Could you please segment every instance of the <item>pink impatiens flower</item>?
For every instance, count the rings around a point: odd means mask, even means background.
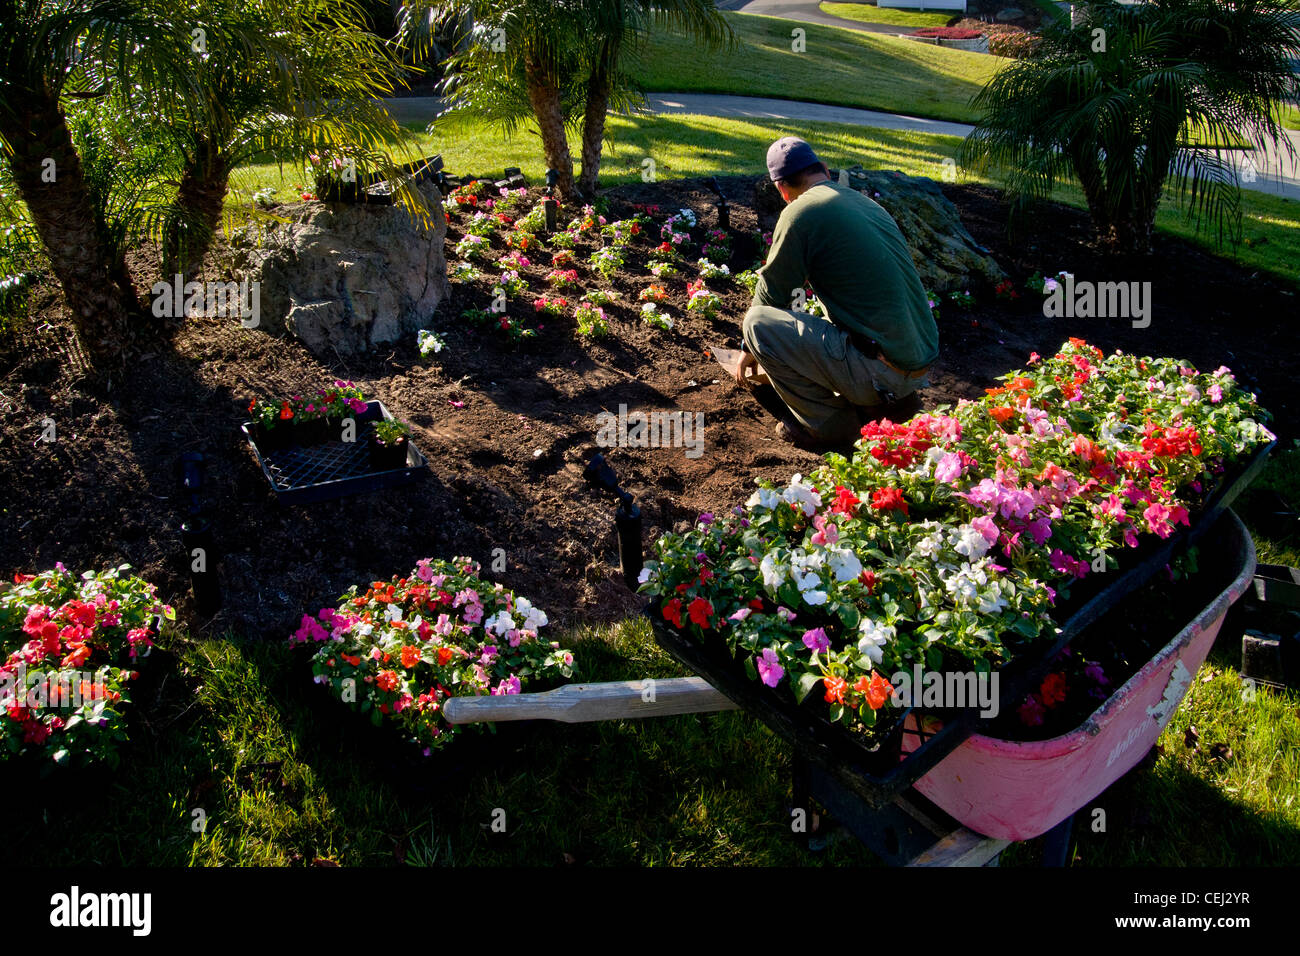
[[[955,483],[962,473],[962,464],[960,456],[955,452],[947,452],[935,467],[934,476],[936,482],[947,484]]]
[[[820,652],[829,649],[829,640],[824,628],[815,628],[805,632],[802,638],[804,645],[814,652]]]
[[[776,653],[772,648],[765,648],[761,656],[756,659],[757,670],[762,683],[770,687],[775,687],[784,675],[784,670],[779,663]]]
[[[970,522],[970,525],[981,534],[990,545],[994,544],[998,540],[999,534],[999,530],[996,524],[991,517],[986,515],[977,517]]]
[[[1030,695],[1020,706],[1017,711],[1020,720],[1027,726],[1040,726],[1043,722],[1046,712],[1045,708],[1034,695]]]
[[[837,525],[828,521],[825,515],[818,515],[812,520],[816,530],[811,539],[812,544],[824,546],[835,544],[839,539]]]

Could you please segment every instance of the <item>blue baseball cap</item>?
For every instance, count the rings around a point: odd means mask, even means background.
[[[797,137],[787,136],[778,140],[771,145],[767,152],[766,162],[770,177],[773,182],[789,178],[812,166],[820,164],[820,160],[807,142]]]

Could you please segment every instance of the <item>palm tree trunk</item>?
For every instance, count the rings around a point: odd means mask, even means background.
[[[571,198],[576,194],[572,160],[564,125],[564,119],[559,89],[535,60],[528,58],[525,63],[527,90],[530,103],[539,126],[546,163],[558,173],[557,188],[562,198]]]
[[[581,193],[588,198],[594,198],[598,183],[607,113],[612,89],[612,75],[607,66],[606,56],[601,55],[590,76],[584,113],[581,158],[582,168],[578,186]]]
[[[218,145],[208,138],[200,136],[182,174],[175,203],[175,212],[165,231],[164,273],[169,276],[179,271],[188,279],[197,278],[205,255],[220,225],[229,182],[230,164]]]
[[[131,336],[129,297],[124,294],[122,279],[129,283],[124,263],[115,263],[113,254],[95,227],[96,220],[80,162],[63,112],[53,97],[39,95],[17,105],[16,113],[0,112],[0,133],[13,146],[12,170],[18,193],[26,204],[64,294],[83,347],[98,366],[118,366],[124,361]]]

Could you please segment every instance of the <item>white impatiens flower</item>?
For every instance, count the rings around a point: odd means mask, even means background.
[[[932,558],[939,554],[944,544],[944,538],[942,532],[936,531],[918,540],[913,547],[913,553],[922,558]]]
[[[987,584],[987,574],[979,567],[972,565],[966,565],[946,578],[945,583],[946,589],[951,593],[958,604],[971,605],[977,604],[980,599],[980,588]]]
[[[790,561],[792,573],[802,573],[810,570],[819,571],[825,564],[825,553],[815,549],[810,553],[801,548],[796,548],[791,551]]]
[[[649,581],[652,573],[652,568],[648,565],[643,567],[638,576],[638,584],[644,584]]]
[[[394,604],[389,604],[385,612],[386,619],[390,622],[401,622],[403,615],[402,608]]]
[[[859,625],[859,633],[858,650],[876,664],[881,663],[883,658],[883,648],[895,635],[895,630],[892,626],[883,624],[869,617],[863,617]]]
[[[834,575],[836,582],[841,583],[857,579],[862,573],[863,569],[862,565],[856,554],[852,550],[845,548],[827,549],[827,562]]]
[[[804,573],[795,572],[794,580],[800,591],[802,600],[809,605],[820,605],[825,604],[828,598],[827,592],[821,589],[823,583],[819,575],[811,571]]]
[[[778,563],[773,553],[767,553],[760,564],[760,569],[765,587],[774,592],[785,581],[786,573],[786,568]]]
[[[515,601],[515,612],[523,616],[523,622],[520,629],[536,631],[548,623],[548,618],[545,612],[531,604],[527,598],[517,597]]]
[[[978,610],[983,614],[999,614],[1010,604],[996,585],[980,592],[978,602]]]
[[[991,546],[990,542],[986,539],[982,533],[969,524],[964,524],[950,533],[950,540],[955,551],[971,561],[975,561],[983,557]]]
[[[782,496],[785,501],[793,505],[798,505],[806,516],[812,516],[821,505],[822,501],[820,494],[816,492],[811,484],[804,483],[801,474],[796,473],[787,489],[783,492]]]
[[[505,636],[508,631],[517,628],[516,622],[504,609],[492,617],[484,621],[483,624],[485,631],[492,631],[499,636]]]
[[[1099,432],[1101,443],[1110,446],[1117,446],[1122,444],[1124,440],[1122,435],[1133,430],[1131,426],[1122,422],[1112,414],[1102,423]]]
[[[753,493],[746,503],[746,507],[761,507],[770,510],[775,509],[782,499],[779,493],[773,489],[767,488],[760,488]]]

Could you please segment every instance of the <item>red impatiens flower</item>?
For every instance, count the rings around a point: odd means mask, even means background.
[[[78,667],[86,661],[90,656],[91,652],[91,648],[83,644],[73,650],[62,659],[61,666],[67,668],[73,668]]]
[[[1064,701],[1067,693],[1067,686],[1065,676],[1060,673],[1051,673],[1043,681],[1040,688],[1040,697],[1044,706],[1051,708]]]
[[[834,513],[844,514],[851,517],[855,508],[861,503],[859,497],[851,490],[843,486],[836,486],[835,493],[835,498],[830,510]]]
[[[383,691],[390,692],[397,688],[399,681],[399,676],[394,670],[384,670],[379,672],[376,678],[376,685]]]
[[[414,667],[421,661],[421,654],[418,648],[408,645],[402,647],[400,657],[402,666],[409,669]]]
[[[709,618],[714,612],[713,606],[703,598],[697,597],[690,604],[688,610],[691,621],[702,628],[707,628],[709,625]]]
[[[853,690],[865,695],[867,704],[873,711],[881,708],[889,699],[893,692],[893,688],[889,681],[885,680],[878,671],[873,671],[870,678],[863,676],[853,685]]]
[[[279,418],[283,420],[291,419],[295,416],[288,401],[283,401],[279,414]]]
[[[846,681],[843,678],[832,676],[822,678],[825,688],[825,700],[830,703],[844,704],[843,696],[848,686]]]
[[[877,576],[872,570],[863,570],[859,576],[859,581],[866,587],[869,594],[874,594],[874,590],[877,584]]]
[[[453,652],[450,647],[439,647],[436,653],[436,661],[439,666],[445,666],[452,660]]]
[[[664,618],[672,623],[676,628],[682,628],[681,611],[682,603],[680,598],[674,598],[665,604],[662,611]]]
[[[901,489],[895,488],[877,488],[872,493],[871,506],[878,510],[901,510],[905,516],[908,515],[908,506]]]

